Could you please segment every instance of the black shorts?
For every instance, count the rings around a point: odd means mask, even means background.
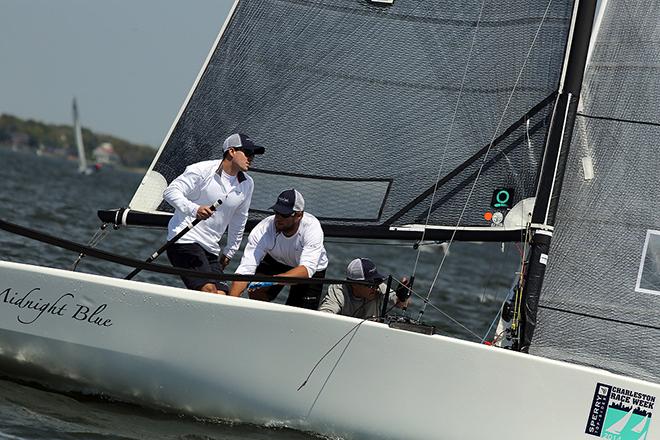
[[[223,272],[218,256],[206,251],[201,245],[194,243],[187,243],[183,244],[175,243],[168,247],[167,252],[168,259],[174,267],[189,269],[201,272],[207,272],[216,273],[222,276]],[[181,278],[188,289],[199,290],[207,283],[215,284],[217,289],[227,292],[229,289],[227,283],[221,281],[206,278],[196,277],[181,276]]]
[[[290,285],[289,290],[289,295],[286,302],[286,305],[316,310],[318,308],[323,287],[323,283],[316,283],[314,284],[300,284]],[[282,273],[294,268],[278,262],[268,254],[266,255],[256,270],[256,274],[265,275],[274,275]],[[274,300],[286,285],[276,285],[268,288],[266,292],[270,301]],[[313,278],[325,278],[326,269],[313,273]]]

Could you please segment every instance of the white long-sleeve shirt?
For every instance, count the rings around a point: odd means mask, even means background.
[[[242,239],[254,186],[253,179],[241,171],[235,178],[219,172],[221,160],[212,160],[195,163],[191,165],[167,187],[163,194],[165,200],[176,209],[168,225],[168,241],[196,218],[197,210],[200,206],[214,204],[218,199],[223,202],[211,217],[200,222],[180,239],[176,243],[198,243],[207,251],[216,255],[220,255],[219,241],[226,230],[228,234],[224,255],[231,258],[239,247]]]
[[[315,272],[327,269],[328,263],[326,251],[323,245],[324,235],[319,221],[312,215],[305,212],[301,220],[297,232],[290,237],[276,231],[274,221],[274,216],[270,216],[262,220],[251,232],[240,264],[235,273],[248,275],[255,274],[257,267],[267,253],[277,261],[290,267],[305,266],[311,278]]]

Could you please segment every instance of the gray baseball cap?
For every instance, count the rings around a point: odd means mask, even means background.
[[[356,258],[349,263],[346,270],[346,277],[351,280],[378,281],[383,281],[386,277],[378,272],[374,263],[369,258]]]
[[[230,148],[239,148],[250,151],[255,155],[264,154],[266,148],[255,145],[253,141],[247,135],[239,133],[235,133],[226,138],[223,144],[223,152],[225,152]]]
[[[290,189],[282,192],[280,194],[275,205],[270,208],[277,213],[284,215],[290,215],[294,212],[300,212],[304,211],[305,203],[301,193],[294,189]]]

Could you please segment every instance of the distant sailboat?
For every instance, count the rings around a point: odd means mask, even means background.
[[[93,170],[92,168],[88,167],[85,154],[81,127],[79,119],[79,115],[78,110],[76,99],[74,97],[73,102],[73,112],[74,134],[78,157],[79,162],[78,173],[87,175],[92,174]]]

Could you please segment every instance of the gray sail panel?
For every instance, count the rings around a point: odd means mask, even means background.
[[[538,325],[530,350],[534,354],[596,366],[660,383],[660,347],[660,302],[658,253],[660,249],[658,179],[660,119],[656,104],[660,101],[660,11],[656,1],[638,1],[634,4],[626,2],[609,2],[586,75],[582,93],[583,111],[577,118],[563,186],[559,210],[539,307]],[[585,156],[593,160],[594,179],[585,181],[582,160]]]
[[[485,3],[451,137],[447,140],[482,2],[396,0],[392,6],[380,6],[361,0],[241,0],[153,170],[168,182],[180,174],[188,163],[219,156],[222,140],[233,131],[245,132],[268,150],[254,165],[268,172],[332,179],[362,178],[374,182],[384,179],[392,182],[382,201],[378,216],[329,212],[325,223],[371,225],[415,223],[426,216],[431,198],[427,191],[433,186],[442,162],[441,178],[460,170],[444,183],[436,197],[430,224],[455,226],[470,191],[481,159],[466,165],[465,161],[506,132],[486,157],[487,164],[461,224],[487,226],[483,218],[496,187],[514,187],[515,201],[534,195],[537,172],[552,106],[559,79],[573,1],[530,0],[524,6],[504,0]],[[352,197],[350,185],[343,191],[320,180],[304,193],[307,200],[345,210],[341,201]],[[285,188],[260,186],[255,191],[278,191]],[[380,200],[373,199],[369,206],[380,206]]]

